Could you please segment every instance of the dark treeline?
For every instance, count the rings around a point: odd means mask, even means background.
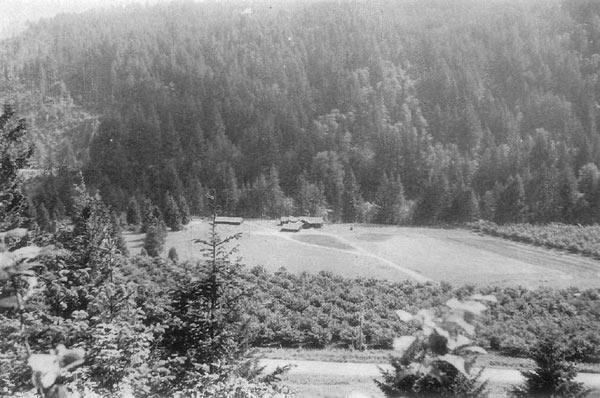
[[[597,121],[599,116],[600,6],[594,0],[566,0],[562,2],[487,2],[464,0],[454,2],[432,1],[325,2],[270,4],[202,4],[184,3],[59,16],[39,23],[2,46],[0,82],[4,90],[18,91],[21,103],[52,114],[33,122],[41,126],[61,117],[87,121],[82,112],[100,116],[93,132],[84,137],[71,133],[44,165],[53,178],[41,178],[32,193],[39,217],[57,218],[69,212],[68,195],[75,166],[82,168],[87,186],[98,189],[104,201],[120,210],[157,206],[163,214],[203,214],[205,194],[213,192],[224,213],[252,216],[277,216],[285,214],[327,215],[331,221],[431,224],[465,222],[479,217],[499,222],[596,222],[600,220],[600,138]]]

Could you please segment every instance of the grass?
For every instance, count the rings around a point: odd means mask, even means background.
[[[334,237],[329,235],[317,234],[312,234],[310,235],[306,234],[294,236],[292,238],[301,242],[323,246],[329,248],[334,248],[344,250],[354,250],[356,249],[352,246],[345,244]]]
[[[246,220],[241,226],[219,226],[218,231],[224,237],[241,231],[242,237],[236,242],[239,246],[239,255],[247,266],[263,265],[269,272],[284,267],[293,273],[325,271],[351,278],[360,277],[399,281],[412,278],[403,269],[414,271],[431,279],[448,282],[454,285],[472,284],[479,285],[520,286],[535,288],[540,286],[560,288],[575,286],[582,288],[600,288],[600,262],[593,259],[510,241],[497,237],[481,235],[465,229],[414,228],[374,225],[328,224],[318,230],[303,230],[293,235],[280,232],[276,220]],[[165,248],[165,254],[171,247],[175,247],[181,260],[192,260],[200,258],[200,245],[191,243],[194,239],[207,237],[208,221],[196,219],[181,231],[169,234]],[[143,235],[127,233],[126,237],[131,254],[137,254],[141,249]]]

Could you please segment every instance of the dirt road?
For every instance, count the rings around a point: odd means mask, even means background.
[[[275,368],[291,364],[292,368],[289,372],[290,375],[320,375],[355,377],[379,377],[381,374],[379,368],[387,369],[391,369],[391,366],[386,364],[380,365],[368,363],[351,363],[295,360],[267,359],[261,359],[261,365],[266,367],[265,372],[273,371]],[[488,380],[492,383],[511,384],[517,384],[522,383],[523,379],[519,371],[511,369],[486,368],[483,373],[483,380]],[[576,380],[582,382],[591,388],[600,388],[600,374],[579,373]]]

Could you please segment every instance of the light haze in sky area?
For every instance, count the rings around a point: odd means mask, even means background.
[[[41,18],[45,18],[54,16],[60,13],[77,13],[86,11],[95,8],[104,8],[134,4],[150,4],[171,2],[174,0],[0,0],[0,38],[9,36],[17,33],[25,27],[27,22],[33,22]]]

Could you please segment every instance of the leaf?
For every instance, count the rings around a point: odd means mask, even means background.
[[[14,260],[6,253],[0,253],[0,281],[4,281],[10,279],[12,273],[10,269],[10,268],[14,266]]]
[[[443,356],[438,356],[438,360],[444,361],[445,362],[451,365],[468,378],[470,376],[468,372],[466,371],[465,366],[465,362],[463,358],[459,356],[450,354],[447,354]]]
[[[53,385],[60,372],[59,359],[57,355],[47,354],[31,354],[28,360],[28,365],[32,368],[34,380],[39,380],[44,388],[48,388]]]
[[[23,300],[26,301],[32,297],[35,292],[35,289],[38,284],[38,279],[35,277],[28,277],[26,279],[28,286],[27,290],[23,296]]]
[[[474,335],[475,331],[475,327],[464,319],[465,315],[465,312],[461,310],[455,310],[448,314],[444,321],[452,323],[460,327],[470,335]]]
[[[470,347],[466,347],[462,348],[462,350],[476,353],[483,354],[487,354],[487,352],[484,348],[477,346],[468,346]]]
[[[464,311],[469,312],[475,315],[479,315],[488,308],[484,305],[475,301],[468,301],[462,302],[456,299],[457,298],[452,298],[445,303],[450,308]]]
[[[393,347],[396,352],[402,357],[408,350],[416,340],[416,336],[402,336],[394,339],[393,343]]]
[[[5,252],[1,252],[0,255],[0,270],[2,270],[11,266],[14,264],[14,261],[12,257],[8,255],[9,254]]]
[[[400,320],[404,322],[409,322],[414,319],[413,315],[406,311],[402,310],[397,310],[396,313]]]
[[[56,348],[59,362],[59,366],[65,370],[72,369],[84,363],[85,351],[83,348],[77,348],[67,349],[64,345],[60,344]]]
[[[472,340],[461,334],[459,334],[456,338],[452,338],[448,339],[448,347],[450,350],[454,350],[461,347],[468,345],[472,343]]]
[[[485,301],[489,302],[496,303],[498,302],[497,298],[493,295],[485,295],[479,294],[475,294],[471,296],[470,295],[469,299],[479,301]]]
[[[447,339],[451,338],[450,337],[450,333],[446,330],[439,326],[435,326],[433,329],[437,334],[446,338]]]
[[[12,252],[10,252],[10,255],[17,261],[19,261],[25,259],[31,259],[39,255],[42,250],[40,247],[34,245],[30,245],[16,250]]]
[[[434,319],[434,313],[430,310],[421,310],[412,318],[417,321],[420,325],[425,336],[429,336],[437,326]]]

